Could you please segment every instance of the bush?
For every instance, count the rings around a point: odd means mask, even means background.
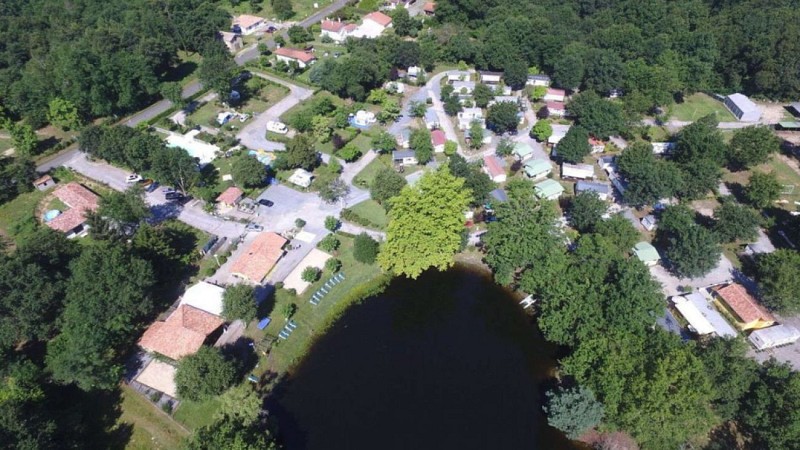
[[[335,258],[331,258],[326,261],[325,265],[325,269],[330,272],[332,273],[336,273],[340,271],[342,264],[342,263],[339,259]]]
[[[170,415],[172,414],[174,406],[172,401],[167,401],[161,405],[162,411]]]
[[[350,209],[346,208],[341,211],[341,216],[344,220],[355,223],[362,226],[379,229],[382,227],[378,224],[376,224],[369,220],[359,215]]]
[[[340,242],[336,236],[332,234],[326,236],[319,242],[318,247],[324,251],[329,252],[333,252],[337,250],[340,246]]]
[[[246,323],[256,318],[257,308],[255,298],[255,291],[253,287],[245,284],[237,284],[226,289],[223,295],[223,309],[222,314],[225,319],[230,320],[242,319]]]
[[[234,383],[236,374],[236,368],[233,362],[226,359],[218,348],[203,346],[195,354],[187,356],[179,362],[175,376],[175,383],[180,398],[197,401],[213,397],[220,394]]]
[[[282,313],[286,320],[290,319],[295,313],[297,309],[297,308],[296,304],[292,303],[287,303],[282,309]]]
[[[377,257],[379,243],[366,233],[362,233],[355,237],[354,242],[353,254],[356,261],[366,264],[373,264]]]
[[[325,220],[325,228],[332,232],[334,232],[339,228],[341,224],[340,222],[336,217],[332,216],[327,216]]]
[[[316,282],[320,276],[320,271],[317,267],[309,266],[302,271],[301,278],[304,281],[310,283]]]
[[[297,218],[295,221],[295,226],[298,228],[302,228],[306,225],[306,221],[300,218]]]

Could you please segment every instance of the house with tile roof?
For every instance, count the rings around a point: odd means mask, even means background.
[[[242,279],[255,283],[260,283],[267,275],[277,263],[284,254],[283,246],[289,241],[275,232],[263,232],[256,236],[233,263],[230,270],[231,274]]]
[[[221,194],[216,199],[217,204],[226,208],[231,208],[235,207],[242,198],[244,196],[244,192],[239,188],[234,186],[230,186]]]
[[[304,68],[313,63],[317,59],[312,53],[303,50],[284,47],[282,47],[275,50],[274,53],[276,56],[277,60],[288,63],[293,61],[297,63],[300,68]]]
[[[731,283],[723,287],[719,287],[711,290],[713,295],[731,314],[736,321],[736,326],[742,330],[752,330],[770,327],[776,323],[775,317],[771,314],[751,295],[747,291],[741,284],[735,283]]]
[[[507,177],[506,171],[502,165],[501,161],[496,156],[492,155],[486,155],[483,159],[483,169],[486,174],[496,183],[502,183],[506,181]]]
[[[69,208],[54,218],[46,222],[47,227],[66,234],[67,238],[71,238],[85,235],[88,229],[86,224],[88,212],[92,212],[97,210],[99,206],[99,196],[77,182],[71,182],[56,189],[52,194]]]
[[[157,353],[178,361],[184,357],[195,353],[205,342],[210,342],[224,324],[224,320],[217,316],[189,305],[183,305],[179,306],[165,321],[154,322],[145,332],[139,342],[139,346],[149,352]]]

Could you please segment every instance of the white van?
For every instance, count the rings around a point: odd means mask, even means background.
[[[280,134],[286,134],[288,131],[288,127],[284,124],[280,122],[276,121],[268,121],[266,127],[268,131]]]

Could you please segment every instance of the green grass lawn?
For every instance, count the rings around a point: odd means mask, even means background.
[[[182,400],[174,414],[174,419],[193,431],[203,426],[209,425],[213,422],[215,413],[220,407],[220,400],[216,397],[207,400],[198,402],[186,400]]]
[[[379,230],[384,230],[388,224],[388,217],[385,209],[375,201],[370,199],[357,204],[350,208],[352,212],[374,224]]]
[[[132,426],[132,433],[125,447],[130,450],[144,450],[156,448],[161,449],[176,449],[181,447],[181,441],[189,435],[188,431],[166,415],[144,397],[127,386],[122,385],[122,413],[117,422],[117,427]]]
[[[233,6],[228,2],[222,2],[219,6],[228,11],[233,15],[245,14],[256,15],[270,20],[277,19],[272,9],[271,2],[267,1],[259,2],[260,8],[254,9],[249,2],[242,1],[238,5]],[[295,21],[299,21],[309,16],[314,12],[327,6],[331,3],[331,0],[292,0],[291,4],[295,15],[288,20]],[[318,10],[313,7],[314,3],[319,5]]]
[[[355,184],[364,188],[369,188],[380,169],[393,167],[390,155],[386,154],[385,155],[381,155],[374,159],[357,174],[354,178],[354,184]]]
[[[311,285],[301,296],[295,296],[282,289],[277,291],[274,304],[270,316],[273,320],[265,330],[258,330],[255,321],[248,326],[246,334],[257,342],[267,335],[276,337],[286,323],[282,312],[287,304],[293,303],[298,307],[292,319],[298,326],[287,340],[277,342],[272,348],[267,357],[262,356],[261,363],[255,372],[260,375],[268,369],[280,373],[284,373],[301,360],[312,344],[315,338],[329,327],[337,316],[348,306],[347,300],[353,300],[351,294],[355,288],[378,278],[382,272],[375,264],[369,265],[356,262],[352,253],[352,238],[342,235],[338,235],[342,245],[334,256],[342,261],[342,272],[345,276],[344,281],[332,288],[318,306],[309,304],[310,297],[332,276],[328,271],[324,272],[320,280]]]
[[[11,148],[13,145],[12,141],[9,139],[0,139],[0,152],[3,152]]]
[[[787,204],[775,204],[777,206],[790,211],[797,211],[797,206],[793,203],[800,200],[800,175],[785,163],[778,155],[772,157],[768,163],[757,166],[754,170],[762,172],[770,172],[775,174],[779,182],[787,187],[787,193],[780,196],[780,200],[788,200]],[[752,171],[729,172],[727,169],[723,169],[723,182],[730,184],[738,184],[742,186],[747,186]],[[788,192],[792,184],[795,188],[790,195]]]
[[[723,103],[703,93],[697,93],[685,98],[683,103],[673,105],[671,109],[671,118],[676,120],[685,121],[695,121],[709,114],[715,114],[719,121],[723,122],[728,121],[736,121],[735,117],[727,110]]]
[[[4,235],[8,237],[17,244],[21,243],[37,229],[37,220],[35,217],[35,212],[38,205],[47,194],[46,192],[35,190],[20,195],[14,199],[0,206],[0,234]]]

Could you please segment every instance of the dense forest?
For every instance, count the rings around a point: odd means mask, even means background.
[[[178,64],[178,51],[197,52],[213,39],[217,31],[229,26],[229,15],[213,2],[202,0],[76,0],[67,2],[48,0],[7,0],[0,3],[0,102],[13,115],[23,118],[35,128],[46,123],[49,103],[56,98],[63,99],[75,106],[83,117],[105,116],[138,109],[154,98],[169,71]]]
[[[554,77],[554,81],[562,87],[600,90],[622,88],[629,94],[643,95],[657,103],[666,103],[674,92],[697,90],[734,91],[770,98],[792,99],[800,95],[800,3],[793,0],[674,0],[522,0],[442,0],[437,3],[436,16],[444,25],[436,34],[451,58],[472,62],[483,68],[514,70],[516,65],[537,66]],[[465,23],[469,32],[463,33]]]

